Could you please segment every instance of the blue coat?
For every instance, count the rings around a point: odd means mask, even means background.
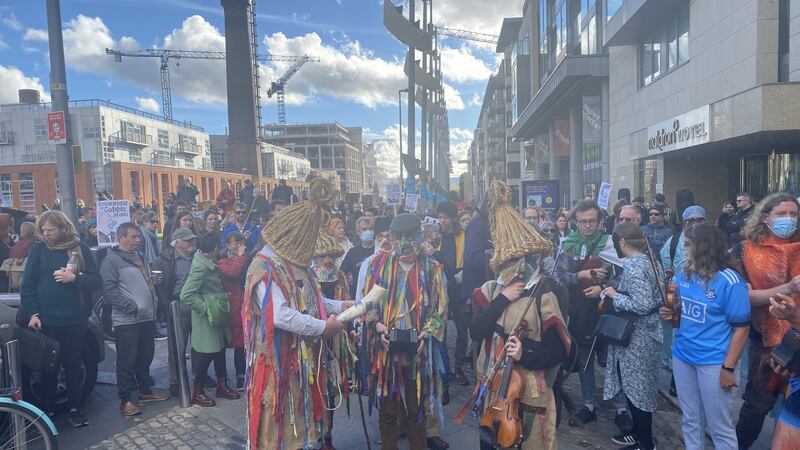
[[[493,247],[490,241],[491,237],[488,219],[479,213],[469,223],[465,232],[465,242],[461,291],[461,296],[466,299],[472,297],[472,293],[475,288],[479,288],[487,281],[486,272],[486,256],[485,252]]]

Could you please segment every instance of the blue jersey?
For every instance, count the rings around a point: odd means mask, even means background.
[[[724,362],[732,336],[734,327],[749,325],[751,313],[747,285],[736,271],[729,269],[717,272],[706,285],[696,277],[689,279],[683,270],[679,269],[675,277],[676,287],[676,299],[679,295],[681,303],[681,317],[680,326],[676,331],[673,349],[673,356],[688,364],[697,365],[716,365]]]

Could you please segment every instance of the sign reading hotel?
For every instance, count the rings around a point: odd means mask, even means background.
[[[647,133],[648,155],[654,155],[706,143],[710,140],[710,118],[709,104],[649,127]]]

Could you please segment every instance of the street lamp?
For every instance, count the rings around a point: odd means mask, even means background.
[[[399,177],[401,186],[404,186],[403,179],[403,155],[402,144],[403,140],[402,131],[402,93],[409,93],[409,88],[403,88],[398,91],[398,98],[399,120],[399,135],[400,157],[400,175]],[[403,187],[403,192],[405,192],[405,187]]]

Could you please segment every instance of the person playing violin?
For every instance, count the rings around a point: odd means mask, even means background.
[[[490,264],[499,277],[486,283],[474,293],[480,303],[489,303],[489,308],[476,314],[470,324],[470,335],[479,345],[477,360],[478,377],[490,386],[493,380],[486,380],[487,374],[504,349],[514,362],[514,368],[520,372],[525,383],[519,399],[522,422],[533,426],[523,428],[521,449],[556,449],[556,405],[552,387],[561,364],[566,361],[572,345],[560,305],[566,296],[557,281],[545,275],[544,263],[552,252],[552,243],[543,237],[508,205],[508,186],[495,180],[491,189],[492,212],[492,238],[496,250]],[[487,413],[495,392],[491,392],[483,403],[483,414]],[[514,326],[524,311],[524,316],[518,331],[514,336]],[[492,444],[482,439],[481,449],[492,449]],[[534,302],[525,310],[531,294],[530,290],[535,292]]]

